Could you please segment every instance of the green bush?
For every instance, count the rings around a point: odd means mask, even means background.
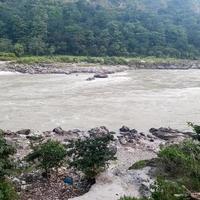
[[[152,194],[150,199],[153,200],[186,200],[187,195],[185,189],[178,184],[179,183],[163,180],[165,179],[158,179],[152,188],[153,190]]]
[[[1,134],[0,136],[0,181],[4,179],[5,177],[5,175],[10,175],[13,169],[14,165],[12,158],[12,157],[16,151],[11,145],[7,144],[7,143],[3,136]]]
[[[74,167],[79,170],[83,172],[88,179],[94,179],[99,173],[103,171],[108,164],[110,160],[114,160],[115,158],[114,156],[115,154],[109,147],[110,142],[114,139],[112,135],[108,135],[98,138],[88,138],[84,141],[80,140],[76,141],[71,141],[71,143],[67,146],[68,150],[68,154],[71,158],[70,163],[69,163],[71,167]]]
[[[19,57],[23,55],[24,55],[24,46],[22,44],[16,43],[14,46],[14,51],[15,55]]]
[[[159,162],[158,167],[159,165],[159,173],[166,177],[170,179],[171,178],[175,180],[185,186],[192,191],[196,191],[200,192],[200,143],[195,141],[189,140],[190,141],[185,141],[179,144],[172,145],[161,150],[159,154],[158,153]]]
[[[196,125],[190,122],[188,122],[188,124],[191,128],[192,126],[193,131],[195,132],[194,139],[196,139],[200,141],[200,126],[198,125]]]
[[[19,198],[13,186],[8,181],[4,180],[5,181],[0,181],[0,200],[18,200]]]
[[[26,158],[27,161],[30,162],[36,162],[37,166],[37,167],[41,168],[45,170],[46,174],[50,174],[50,170],[53,168],[55,168],[56,169],[62,165],[66,156],[66,150],[65,148],[60,142],[56,141],[48,140],[47,142],[34,147],[33,152],[29,154]]]

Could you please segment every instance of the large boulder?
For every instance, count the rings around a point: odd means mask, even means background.
[[[181,132],[175,129],[168,128],[164,128],[162,127],[158,129],[152,128],[148,131],[158,138],[162,139],[167,141],[168,140],[174,139],[179,137],[183,137],[185,136],[184,132]]]
[[[16,132],[16,134],[23,135],[28,135],[32,132],[31,131],[30,129],[22,129],[24,130],[20,130]]]
[[[97,73],[99,74],[95,74],[94,77],[95,78],[108,78],[108,74],[102,73]]]
[[[129,132],[130,130],[130,128],[126,126],[122,126],[119,130],[121,131],[119,132]]]
[[[109,130],[104,126],[100,126],[102,127],[97,127],[92,129],[88,131],[90,137],[92,137],[96,138],[104,136],[110,134]]]
[[[54,127],[53,132],[59,135],[63,135],[64,131],[61,127],[56,127],[58,128],[55,128]]]

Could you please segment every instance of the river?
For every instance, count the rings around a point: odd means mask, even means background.
[[[72,129],[76,128],[85,129],[103,125],[115,131],[123,125],[126,125],[144,131],[152,127],[160,127],[160,126],[176,128],[183,130],[187,129],[187,121],[200,123],[200,70],[134,70],[126,72],[113,74],[107,79],[97,79],[94,81],[85,81],[90,75],[86,74],[58,75],[31,75],[13,74],[0,72],[0,128],[4,129],[15,130],[25,128],[29,128],[37,130],[50,130],[55,127],[60,126],[66,129]]]

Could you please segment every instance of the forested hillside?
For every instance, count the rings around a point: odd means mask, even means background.
[[[200,56],[200,0],[87,0],[23,0],[0,0],[0,52],[15,52],[21,54],[41,55],[58,54],[101,56],[136,56],[140,55],[151,56],[166,56],[184,58],[194,58]]]

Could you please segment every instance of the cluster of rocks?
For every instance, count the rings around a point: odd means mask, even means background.
[[[188,137],[192,137],[194,133],[188,132],[182,132],[178,130],[169,128],[162,128],[157,129],[153,128],[150,129],[148,134],[143,133],[131,128],[124,126],[120,128],[118,133],[113,132],[104,126],[100,126],[102,127],[97,127],[87,131],[84,131],[77,129],[65,131],[60,127],[55,128],[51,131],[40,132],[34,131],[30,129],[26,129],[20,130],[16,132],[9,131],[5,131],[1,130],[0,132],[7,138],[7,141],[16,147],[18,151],[17,156],[21,157],[29,153],[30,149],[30,144],[35,144],[36,145],[41,142],[50,139],[55,139],[67,145],[69,141],[72,140],[84,139],[89,137],[95,138],[103,136],[110,134],[114,135],[115,141],[114,146],[120,145],[133,147],[137,144],[145,143],[145,141],[149,145],[157,140],[170,141],[178,141]]]
[[[116,66],[113,65],[111,66],[97,64],[77,63],[44,63],[26,64],[22,64],[9,62],[9,63],[0,66],[0,71],[7,71],[24,73],[31,74],[63,74],[84,73],[92,73],[97,75],[93,78],[102,78],[109,74],[117,72],[121,72],[129,69],[129,67],[120,65]]]
[[[168,141],[171,140],[178,138],[192,137],[194,133],[190,132],[186,132],[180,131],[176,129],[166,128],[160,127],[162,128],[156,129],[157,128],[152,128],[148,131],[153,135],[158,138],[164,140]]]
[[[23,157],[27,155],[31,150],[30,145],[36,145],[49,139],[56,139],[64,144],[68,144],[70,140],[74,140],[90,138],[97,138],[108,135],[114,135],[114,140],[111,144],[110,147],[114,152],[118,152],[119,148],[126,149],[127,146],[135,150],[139,148],[146,147],[145,150],[152,152],[156,152],[147,148],[152,146],[156,147],[162,143],[177,141],[180,139],[192,136],[194,133],[186,132],[182,132],[175,129],[167,128],[161,128],[163,127],[157,129],[153,128],[150,129],[148,134],[143,133],[139,132],[135,129],[130,128],[126,126],[122,126],[117,133],[111,131],[107,128],[105,126],[101,126],[85,131],[77,129],[65,131],[61,127],[57,127],[50,131],[41,132],[37,132],[30,129],[26,129],[20,130],[16,132],[0,130],[0,134],[4,135],[9,143],[11,143],[16,146],[17,150],[16,159],[18,167],[23,169],[29,167],[27,162],[23,161]],[[32,198],[35,194],[39,194],[38,195],[37,199],[43,198],[43,200],[52,199],[51,195],[53,194],[55,198],[55,196],[59,199],[66,199],[83,194],[88,191],[91,185],[82,181],[80,177],[77,178],[73,171],[70,175],[75,180],[75,186],[79,187],[79,190],[74,191],[74,188],[65,188],[63,181],[64,176],[69,173],[68,169],[64,168],[59,173],[59,178],[51,181],[52,185],[47,185],[45,180],[39,171],[35,171],[31,173],[26,173],[21,175],[17,177],[13,177],[12,180],[16,187],[18,191],[23,194],[22,200],[33,199],[37,198]],[[149,187],[152,180],[148,180],[148,176],[143,177],[143,179],[139,178],[131,180],[138,184],[140,193],[145,196],[148,196],[149,192]],[[140,172],[131,171],[129,175],[133,177],[140,177],[138,176],[132,174]],[[52,194],[45,193],[51,190]],[[56,177],[52,177],[53,179]]]
[[[127,65],[126,66],[122,65],[103,65],[99,64],[79,63],[42,63],[28,64],[24,64],[12,62],[3,62],[5,63],[0,65],[0,71],[5,71],[25,73],[32,74],[61,74],[84,73],[90,73],[97,74],[93,77],[87,79],[89,80],[93,80],[96,78],[106,78],[108,74],[112,73],[125,71],[131,69],[185,69],[183,70],[190,69],[200,69],[200,62],[197,60],[181,60],[173,61],[167,62],[169,61],[157,62],[147,62],[143,60],[137,61],[132,60],[134,61],[129,61]]]
[[[123,126],[123,127],[119,129],[120,136],[119,134],[118,138],[121,145],[129,145],[137,143],[141,140],[147,140],[151,142],[154,142],[155,137],[154,137],[151,135],[150,134],[146,135],[142,132],[139,132],[135,129],[130,129],[129,127]]]

